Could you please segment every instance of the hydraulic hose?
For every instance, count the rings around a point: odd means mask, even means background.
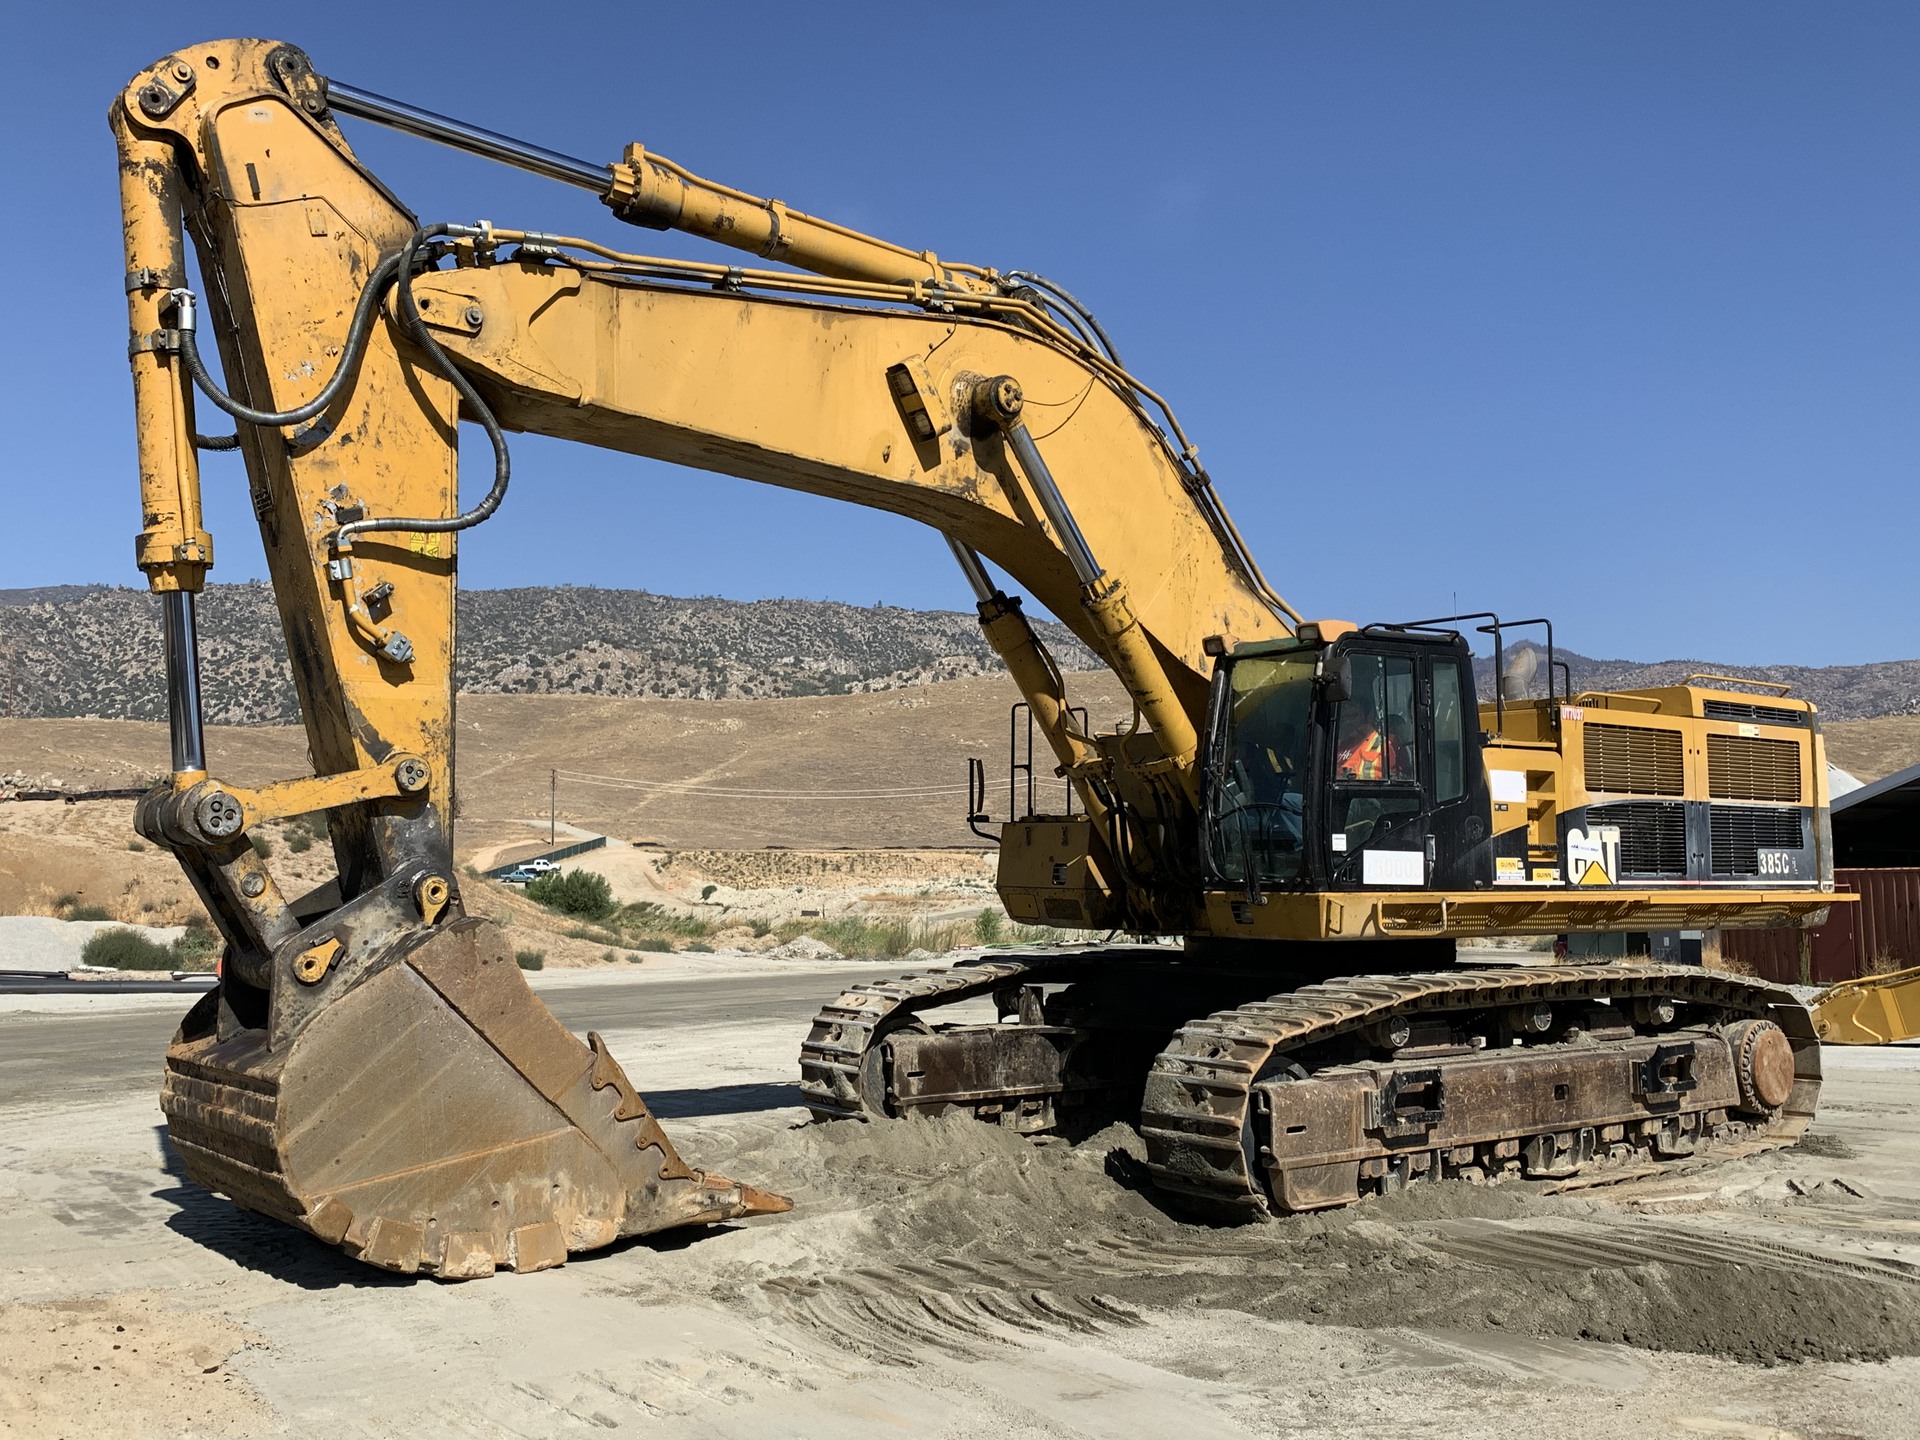
[[[1116,348],[1089,308],[1063,287],[1033,272],[1015,269],[1007,273],[1007,280],[1029,284],[1051,295],[1087,325],[1115,365],[1125,368]]]
[[[207,369],[197,346],[196,297],[187,289],[173,291],[181,353],[195,385],[218,407],[247,425],[280,427],[300,424],[323,413],[346,390],[357,371],[386,289],[396,284],[401,327],[439,373],[454,387],[462,402],[487,433],[494,455],[494,481],[487,495],[470,510],[451,518],[403,517],[369,517],[342,525],[332,537],[335,551],[350,550],[355,535],[377,532],[444,533],[467,529],[492,516],[504,498],[510,478],[510,459],[504,434],[492,412],[464,374],[459,371],[425,326],[412,295],[412,275],[421,246],[444,236],[473,233],[470,227],[439,224],[416,230],[401,249],[377,266],[357,301],[338,368],[320,392],[304,404],[285,411],[266,411],[247,406],[221,390]],[[237,449],[239,437],[206,437],[195,434],[196,447],[209,450]]]
[[[416,254],[424,243],[443,236],[474,233],[471,227],[438,224],[416,230],[396,257],[398,315],[407,334],[425,354],[433,367],[453,386],[466,408],[486,432],[494,454],[494,481],[489,491],[473,508],[451,518],[369,517],[342,525],[332,539],[336,552],[350,549],[354,536],[375,532],[446,533],[464,530],[487,520],[498,508],[507,493],[511,470],[510,457],[504,433],[490,408],[429,332],[420,315],[411,288]]]
[[[338,368],[319,393],[303,405],[281,412],[258,410],[241,403],[220,389],[208,372],[197,345],[196,298],[191,290],[177,289],[170,293],[176,307],[180,351],[195,385],[218,407],[241,422],[261,426],[285,426],[299,424],[324,412],[338,398],[356,372],[383,295],[397,272],[402,255],[395,255],[377,266],[356,306]],[[200,448],[221,449],[234,447],[210,442]]]

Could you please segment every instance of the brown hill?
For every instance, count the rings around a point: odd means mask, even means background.
[[[1002,671],[971,614],[795,600],[740,601],[561,586],[460,592],[458,687],[465,693],[556,694],[704,699],[742,699],[887,690]],[[158,720],[165,716],[158,605],[147,592],[122,587],[50,587],[29,591],[0,591],[0,715]],[[209,586],[199,604],[206,719],[213,724],[289,724],[299,719],[272,593],[264,583]],[[1044,621],[1038,626],[1066,670],[1089,668],[1093,658],[1062,626]]]
[[[964,823],[967,756],[987,761],[993,813],[1005,814],[1009,707],[1016,694],[1005,677],[986,677],[888,692],[751,701],[484,695],[462,697],[458,710],[460,852],[527,834],[519,822],[547,816],[550,770],[559,770],[559,819],[601,833],[686,847],[921,847],[978,844]],[[137,784],[166,768],[166,727],[136,720],[0,720],[0,772],[67,789]],[[250,784],[304,772],[305,738],[295,727],[214,726],[207,736],[211,770],[235,783]],[[1131,713],[1117,684],[1103,673],[1088,673],[1069,682],[1098,725],[1122,724]],[[1043,757],[1042,782],[1061,792]]]
[[[753,699],[884,691],[1001,673],[971,614],[796,600],[741,601],[661,596],[641,591],[560,586],[460,592],[459,688],[469,694],[542,694],[648,698]],[[58,586],[0,592],[0,715],[160,720],[164,714],[157,606],[145,591],[121,587]],[[292,723],[298,718],[271,591],[263,584],[209,586],[201,601],[203,681],[209,722],[246,725]],[[1706,671],[1790,684],[1833,721],[1920,713],[1920,659],[1831,667],[1730,667],[1709,662],[1596,660],[1561,649],[1575,688],[1615,689],[1672,683],[1690,672]],[[1044,621],[1038,626],[1065,670],[1089,670],[1093,658],[1062,626]],[[1481,661],[1481,681],[1491,694],[1491,661]]]
[[[988,762],[991,813],[1005,815],[1010,682],[986,677],[889,692],[750,701],[485,695],[463,697],[458,710],[460,853],[527,837],[526,822],[547,815],[550,772],[558,771],[559,820],[594,831],[681,847],[931,847],[978,844],[964,824],[966,757],[977,754]],[[0,720],[0,772],[70,788],[135,784],[166,768],[166,727],[146,722],[94,720]],[[292,727],[212,727],[208,745],[214,772],[239,784],[304,773],[304,738]],[[1829,723],[1830,758],[1864,780],[1920,761],[1920,716]],[[1119,685],[1103,673],[1087,673],[1069,681],[1097,725],[1123,723],[1129,712]],[[1041,750],[1042,795],[1060,793]]]

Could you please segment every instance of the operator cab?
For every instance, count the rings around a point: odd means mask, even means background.
[[[1490,810],[1470,650],[1461,636],[1370,628],[1327,639],[1311,624],[1296,638],[1237,646],[1220,660],[1214,680],[1203,808],[1206,860],[1213,881],[1244,890],[1468,889],[1491,885]]]

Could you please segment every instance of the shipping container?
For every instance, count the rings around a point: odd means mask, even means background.
[[[1859,895],[1858,902],[1833,905],[1828,922],[1814,930],[1724,931],[1719,939],[1722,957],[1736,969],[1749,970],[1776,983],[1823,984],[1920,965],[1920,867],[1836,869],[1835,891]]]

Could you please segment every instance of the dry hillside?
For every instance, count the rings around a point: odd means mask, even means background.
[[[1002,676],[883,692],[756,701],[649,700],[568,696],[464,695],[458,710],[460,846],[462,853],[527,832],[505,824],[547,815],[550,769],[560,769],[559,820],[602,833],[682,847],[931,847],[978,844],[964,823],[967,756],[986,759],[994,814],[1004,814],[1011,684]],[[131,785],[166,768],[166,727],[150,722],[76,719],[0,721],[0,770],[71,788]],[[304,737],[291,727],[213,727],[208,732],[212,772],[243,785],[304,772]],[[1124,722],[1130,713],[1110,677],[1092,673],[1072,678],[1073,693],[1100,725]]]
[[[759,699],[898,689],[1001,672],[970,612],[923,611],[800,600],[740,601],[655,595],[644,591],[559,586],[459,592],[459,689],[472,694],[554,694],[632,698]],[[121,587],[57,586],[0,591],[0,715],[164,719],[157,603],[145,591]],[[202,656],[208,720],[226,724],[278,724],[298,719],[272,593],[263,583],[209,586],[201,601]],[[1835,721],[1920,713],[1920,660],[1892,660],[1865,665],[1737,667],[1695,660],[1595,660],[1562,648],[1575,690],[1671,684],[1691,672],[1715,672],[1789,684]],[[1037,627],[1067,671],[1093,667],[1092,657],[1062,626],[1044,621]],[[1483,693],[1491,693],[1492,661],[1479,662]]]
[[[1920,763],[1920,715],[1894,715],[1864,720],[1832,723],[1824,725],[1830,761],[1863,781],[1870,781]]]
[[[966,757],[979,754],[988,764],[992,813],[1005,814],[1010,683],[999,676],[885,692],[751,701],[652,700],[566,696],[465,695],[458,709],[460,846],[463,854],[526,836],[522,822],[547,816],[550,770],[559,769],[559,820],[590,830],[680,848],[942,847],[977,843],[964,825]],[[0,770],[71,788],[134,784],[165,769],[166,727],[148,722],[96,720],[0,720]],[[255,783],[304,771],[304,738],[291,727],[212,727],[208,743],[214,772],[239,783]],[[1829,722],[1830,757],[1864,781],[1920,761],[1920,716]],[[1119,723],[1129,714],[1116,682],[1102,673],[1073,676],[1074,697],[1090,706],[1097,724]]]
[[[966,756],[988,760],[991,812],[1005,815],[1009,682],[990,677],[888,692],[757,701],[712,701],[493,695],[463,697],[459,708],[458,859],[490,863],[541,848],[550,772],[560,770],[559,823],[664,848],[596,855],[627,899],[652,898],[654,885],[698,895],[704,882],[755,893],[731,897],[775,915],[773,890],[788,889],[787,908],[804,915],[822,896],[872,892],[863,904],[884,916],[918,892],[920,906],[941,914],[985,894],[980,856],[916,857],[901,850],[980,846],[963,821]],[[52,913],[60,895],[133,923],[181,923],[197,906],[172,858],[132,838],[130,802],[0,804],[0,913]],[[71,789],[138,784],[166,768],[167,727],[149,721],[0,719],[0,774]],[[304,772],[305,740],[297,728],[212,727],[208,744],[214,773],[244,785]],[[1920,761],[1920,716],[1831,723],[1827,733],[1834,762],[1867,780]],[[597,961],[606,946],[566,937],[566,926],[501,887],[488,886],[484,908],[533,932],[554,965]],[[271,830],[274,870],[295,894],[323,878],[325,846],[293,854],[283,834]],[[1073,691],[1100,725],[1128,716],[1117,685],[1103,673],[1072,676]],[[882,850],[893,856],[807,855],[806,850]],[[626,869],[640,887],[627,895]]]
[[[458,688],[467,693],[550,694],[706,699],[745,699],[887,690],[1001,671],[972,614],[797,600],[737,601],[710,597],[676,598],[639,591],[562,587],[460,591]],[[158,720],[165,715],[157,603],[147,592],[117,586],[0,590],[0,715]],[[207,719],[222,724],[277,725],[298,719],[272,591],[256,583],[208,586],[199,605]],[[1039,627],[1066,670],[1092,666],[1092,657],[1062,626],[1043,621]]]

